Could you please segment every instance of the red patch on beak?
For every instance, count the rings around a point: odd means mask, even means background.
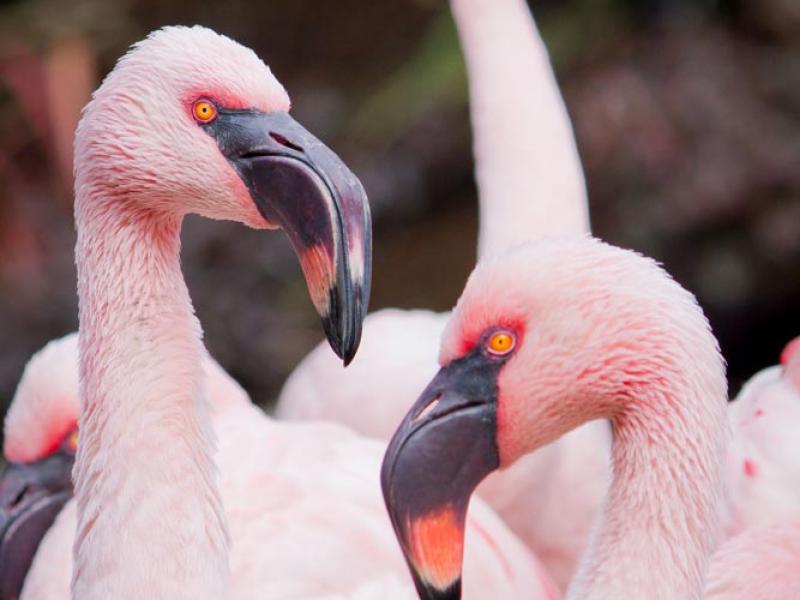
[[[307,285],[313,304],[321,314],[327,313],[329,301],[329,291],[332,286],[332,260],[326,248],[320,244],[306,248],[299,257],[302,269],[306,279]]]
[[[418,574],[429,584],[440,590],[445,590],[459,578],[463,559],[464,529],[454,508],[449,505],[437,511],[408,521],[406,527],[410,544],[410,558]]]

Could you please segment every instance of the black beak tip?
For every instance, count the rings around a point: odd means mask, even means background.
[[[336,355],[342,360],[346,368],[353,360],[360,344],[360,325],[356,336],[348,332],[340,332],[340,327],[337,319],[327,316],[322,318],[323,327],[330,346]]]
[[[414,577],[414,581],[418,594],[422,600],[461,600],[462,594],[460,577],[444,590],[441,590],[425,582],[415,572]]]
[[[353,348],[350,350],[345,352],[342,358],[343,362],[343,366],[346,367],[351,363],[357,351],[357,348]]]
[[[329,343],[335,354],[341,358],[345,367],[351,363],[355,356],[360,345],[364,320],[366,316],[366,306],[363,301],[361,289],[353,289],[361,287],[348,285],[342,290],[338,284],[334,284],[329,291],[328,295],[329,301],[327,312],[321,315],[322,325]]]

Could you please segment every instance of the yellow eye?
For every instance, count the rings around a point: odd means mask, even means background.
[[[206,100],[196,100],[193,105],[193,115],[196,120],[201,123],[208,123],[215,119],[217,115],[217,108],[210,102]]]
[[[499,331],[495,333],[488,339],[486,347],[491,354],[500,355],[508,354],[515,347],[515,338],[513,334],[507,331]]]
[[[78,431],[76,430],[71,432],[67,438],[66,445],[73,451],[77,451],[78,439]]]

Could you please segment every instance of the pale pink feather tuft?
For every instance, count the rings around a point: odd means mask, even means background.
[[[79,408],[78,387],[78,358],[77,335],[73,333],[60,339],[52,341],[34,355],[27,364],[5,417],[4,428],[4,453],[6,460],[14,462],[31,462],[45,457],[61,443],[66,435],[75,427]]]

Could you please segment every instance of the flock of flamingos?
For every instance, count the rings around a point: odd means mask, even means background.
[[[371,225],[366,197],[360,183],[338,157],[288,115],[290,98],[254,52],[205,28],[164,27],[132,47],[101,84],[83,113],[75,138],[75,202],[80,332],[50,343],[29,361],[5,420],[6,470],[0,481],[0,600],[215,599],[551,599],[800,600],[800,337],[788,343],[777,366],[761,371],[729,404],[724,360],[700,306],[654,260],[591,237],[584,180],[570,125],[547,55],[524,0],[450,0],[467,62],[480,212],[479,262],[451,314],[386,309],[365,318],[370,282]],[[299,365],[282,390],[275,419],[264,415],[206,351],[180,267],[180,225],[187,212],[288,233],[328,339]]]

